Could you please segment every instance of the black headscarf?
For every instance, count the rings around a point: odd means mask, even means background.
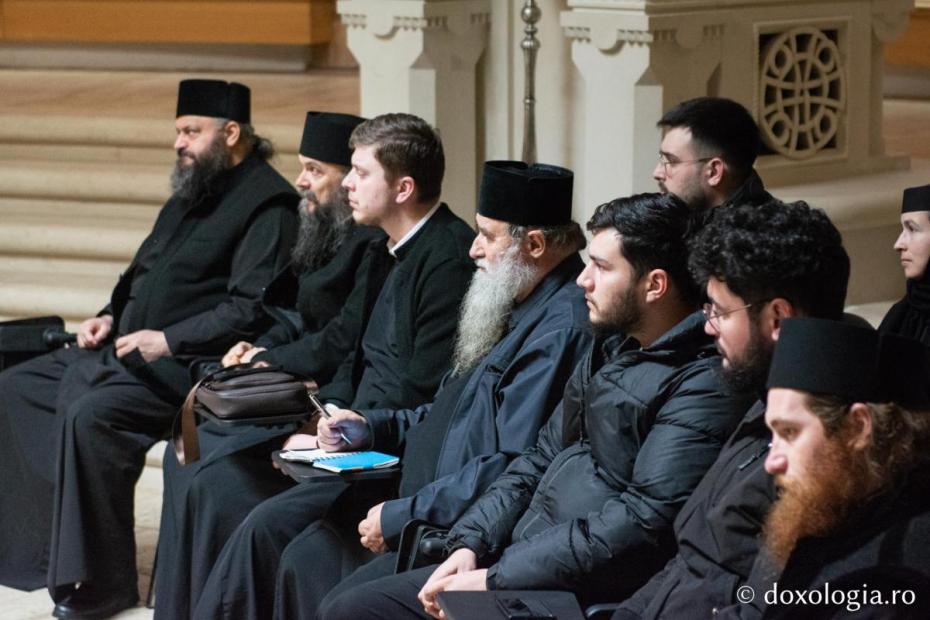
[[[897,334],[917,340],[930,348],[930,268],[925,268],[924,273],[917,279],[908,279],[906,296],[889,310],[879,327],[879,331]],[[905,189],[902,202],[902,213],[918,211],[926,211],[930,217],[930,185]]]

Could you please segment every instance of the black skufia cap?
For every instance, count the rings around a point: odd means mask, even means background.
[[[307,113],[299,153],[304,156],[328,163],[346,166],[351,166],[351,158],[352,150],[349,146],[349,140],[354,129],[366,119],[347,114],[311,111]]]
[[[219,118],[223,118],[246,124],[250,123],[250,89],[243,84],[218,80],[188,79],[180,82],[179,87],[176,117],[191,115]]]
[[[866,402],[874,398],[878,381],[879,334],[873,329],[825,319],[803,318],[787,319],[782,323],[774,353],[767,383],[767,388],[786,388],[812,393],[834,395],[850,402]]]
[[[878,365],[878,387],[873,402],[893,402],[905,407],[917,410],[930,410],[930,364],[927,347],[920,342],[910,338],[890,333],[882,333],[881,338]]]
[[[572,204],[573,174],[570,170],[556,166],[544,164],[529,165],[520,161],[490,161],[485,163],[478,202],[478,213],[483,216],[521,226],[553,226],[569,224],[572,220]]]
[[[903,193],[902,204],[902,213],[918,211],[930,211],[930,185],[924,185],[905,189]]]

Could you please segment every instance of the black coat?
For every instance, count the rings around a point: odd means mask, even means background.
[[[329,262],[317,269],[296,274],[290,265],[280,273],[266,290],[262,300],[264,311],[275,319],[274,326],[255,341],[255,345],[268,349],[256,355],[253,359],[279,365],[288,371],[314,380],[321,385],[331,380],[339,366],[352,350],[360,334],[362,301],[365,294],[371,243],[384,243],[386,237],[380,229],[364,226],[355,226]]]
[[[759,549],[761,528],[775,496],[774,480],[763,469],[771,435],[764,421],[765,405],[760,401],[752,407],[680,512],[674,526],[679,553],[660,572],[623,604],[615,618],[670,618],[691,616],[708,617],[717,609],[737,604],[736,589],[748,579]]]
[[[727,199],[721,206],[737,206],[746,204],[755,205],[759,205],[773,200],[773,197],[766,191],[762,179],[754,169],[747,178]]]
[[[474,236],[473,230],[443,203],[418,232],[398,250],[395,268],[395,332],[398,342],[400,388],[396,394],[387,395],[386,402],[377,403],[379,407],[400,409],[417,406],[432,399],[445,372],[449,369],[459,308],[475,266],[468,255]],[[364,370],[365,362],[360,338],[353,353],[343,362],[332,381],[321,388],[319,399],[346,407],[352,405]],[[367,330],[382,285],[395,259],[391,257],[384,243],[371,245],[372,254],[363,312],[361,335]]]
[[[559,401],[569,376],[592,342],[583,291],[573,282],[584,266],[579,256],[574,253],[549,273],[523,302],[514,308],[507,333],[463,380],[465,384],[452,400],[447,398],[442,387],[433,402],[413,409],[364,411],[374,434],[374,449],[392,451],[405,444],[401,491],[409,490],[410,495],[386,502],[381,513],[381,527],[386,542],[394,549],[405,522],[415,518],[425,520],[438,526],[449,527],[503,471],[509,462],[534,443],[537,433]],[[428,441],[435,441],[428,463],[424,463],[414,448]],[[442,428],[423,433],[423,428],[438,417],[443,419]],[[432,481],[421,488],[408,489],[409,478]],[[423,471],[409,472],[410,467],[429,468],[433,475]]]
[[[295,238],[298,196],[288,182],[267,163],[255,156],[250,156],[225,174],[223,192],[193,208],[173,196],[161,210],[154,227],[114,289],[110,305],[103,312],[112,313],[116,327],[128,302],[134,273],[140,256],[155,249],[158,254],[134,303],[127,332],[148,329],[163,331],[172,355],[146,365],[139,356],[122,360],[132,372],[168,401],[180,401],[190,388],[189,363],[198,356],[221,355],[238,340],[252,340],[270,325],[261,308],[261,296],[267,285],[286,264]]]
[[[640,586],[675,551],[671,528],[674,517],[710,465],[747,406],[745,399],[727,395],[718,377],[719,361],[712,339],[704,333],[702,314],[691,314],[644,350],[632,339],[611,338],[584,358],[568,383],[562,403],[540,433],[536,446],[517,458],[483,496],[461,518],[450,532],[452,547],[465,546],[476,552],[482,564],[492,564],[487,577],[488,589],[566,589],[577,593],[585,603],[616,599]]]
[[[778,597],[779,603],[766,605],[764,618],[828,618],[852,616],[856,612],[856,618],[930,618],[930,472],[924,471],[913,475],[910,481],[893,489],[865,505],[855,508],[848,523],[840,530],[825,538],[812,538],[799,541],[777,583],[779,594],[768,594]],[[832,605],[792,605],[784,593],[794,591],[826,591],[827,583],[831,592],[846,591],[857,596],[860,604],[865,597],[872,603],[872,590],[879,590],[884,601],[890,601],[894,591],[912,590],[915,597],[911,604],[884,605],[863,605],[861,610],[849,609],[845,601]],[[756,592],[757,597],[765,597],[765,592]],[[864,597],[863,589],[871,594]]]

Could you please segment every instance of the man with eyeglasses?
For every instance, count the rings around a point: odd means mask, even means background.
[[[725,98],[701,97],[682,102],[665,113],[657,125],[666,130],[660,146],[659,160],[652,174],[662,193],[674,193],[695,209],[738,204],[759,204],[772,200],[753,166],[761,145],[759,130],[748,111],[739,103]]]
[[[759,550],[762,525],[775,497],[775,486],[763,467],[772,436],[765,425],[764,389],[775,346],[784,319],[799,316],[838,320],[842,317],[850,266],[839,233],[824,213],[801,202],[786,204],[771,200],[761,205],[744,204],[713,210],[710,220],[693,241],[690,267],[698,282],[705,284],[709,301],[704,307],[706,332],[714,337],[721,356],[723,379],[734,390],[750,390],[760,395],[760,400],[750,409],[676,519],[674,526],[678,554],[617,610],[612,619],[708,617],[727,607],[736,615],[753,616],[759,611],[747,605],[737,607],[736,592],[747,580]]]

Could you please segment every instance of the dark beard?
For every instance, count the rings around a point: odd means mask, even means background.
[[[835,438],[828,440],[827,447],[811,480],[803,482],[797,480],[787,481],[776,475],[776,484],[782,493],[768,514],[763,530],[764,544],[771,557],[779,567],[784,567],[798,541],[803,538],[827,536],[846,520],[853,505],[858,505],[865,494],[863,481],[868,479],[864,453],[853,449],[840,439],[842,433]]]
[[[638,303],[635,286],[631,285],[614,303],[610,308],[603,312],[600,320],[591,326],[597,339],[604,339],[617,334],[627,335],[639,328],[642,322],[643,310]]]
[[[775,345],[764,338],[755,323],[752,323],[749,344],[740,359],[730,359],[729,368],[720,368],[722,380],[733,393],[753,394],[760,393],[765,389]]]
[[[304,199],[299,207],[300,223],[297,241],[291,253],[292,260],[297,271],[304,272],[313,271],[328,263],[336,253],[354,226],[352,211],[347,202],[347,191],[340,186],[325,204],[318,203],[310,191],[304,193]],[[312,212],[306,208],[308,199],[317,205]]]
[[[225,143],[223,135],[220,131],[216,138],[202,154],[195,156],[192,164],[188,166],[182,165],[180,160],[181,152],[179,152],[177,161],[171,175],[171,186],[173,194],[180,199],[191,204],[198,204],[211,195],[217,192],[217,178],[227,169],[230,155],[229,150]]]

